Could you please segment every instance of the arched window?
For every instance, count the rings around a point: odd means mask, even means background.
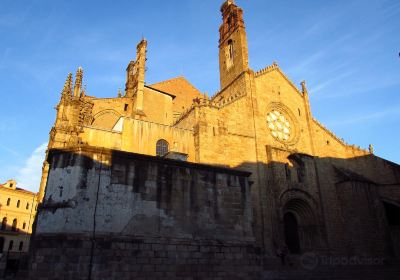
[[[22,251],[23,247],[23,243],[22,240],[19,244],[19,251]]]
[[[11,199],[9,197],[7,200],[7,206],[9,206],[11,201]]]
[[[14,231],[17,231],[17,221],[16,217],[13,221],[12,225],[12,229],[10,230]]]
[[[6,230],[7,226],[7,219],[5,216],[2,221],[1,230]]]
[[[156,155],[159,156],[163,156],[167,154],[168,152],[168,142],[166,140],[162,139],[161,139],[157,141],[156,146]]]
[[[18,209],[20,206],[20,200],[18,200],[17,203],[16,207],[17,206]]]

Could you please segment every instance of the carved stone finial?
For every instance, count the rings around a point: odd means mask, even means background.
[[[372,144],[369,144],[369,148],[368,146],[369,150],[369,151],[372,155],[374,153],[374,149]]]
[[[120,89],[119,87],[118,92],[118,97],[122,97],[121,87]]]

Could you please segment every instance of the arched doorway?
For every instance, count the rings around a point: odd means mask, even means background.
[[[298,228],[298,224],[296,216],[292,213],[291,212],[287,212],[284,216],[284,228],[285,242],[288,248],[289,252],[293,254],[297,254],[300,253],[300,244]]]
[[[292,196],[284,205],[282,213],[283,215],[282,219],[283,225],[283,238],[290,253],[297,254],[313,250],[321,245],[321,240],[319,232],[319,229],[313,208],[308,201],[302,198]]]
[[[400,209],[399,205],[392,203],[384,201],[383,200],[383,204],[385,211],[390,234],[390,248],[392,249],[395,256],[400,257]]]

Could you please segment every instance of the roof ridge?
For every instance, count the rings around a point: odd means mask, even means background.
[[[149,85],[149,87],[155,87],[165,85],[167,85],[173,82],[174,81],[184,81],[190,88],[194,90],[200,94],[203,94],[200,90],[193,85],[186,77],[182,76],[179,76],[163,81]]]
[[[180,75],[182,76],[177,76],[163,81],[157,82],[149,85],[152,86],[162,84],[163,84],[173,81],[171,80],[183,79],[187,81],[187,80],[184,76]]]
[[[277,70],[283,77],[298,93],[302,95],[302,93],[300,90],[288,77],[280,68],[277,63],[277,62],[274,61],[272,64],[262,69],[255,72],[254,77],[257,77],[270,72],[274,70]]]

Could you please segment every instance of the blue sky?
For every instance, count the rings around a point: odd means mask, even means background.
[[[49,131],[54,121],[56,105],[67,74],[82,66],[88,94],[101,97],[116,96],[119,88],[124,89],[125,69],[129,61],[135,57],[135,45],[144,36],[148,41],[148,55],[146,81],[149,84],[180,75],[184,76],[203,92],[212,94],[219,89],[218,55],[218,30],[221,20],[219,9],[223,1],[210,0],[96,1],[63,1],[35,0],[25,1],[1,0],[0,6],[0,183],[15,177],[19,182],[19,186],[36,191],[38,187],[42,162]],[[243,8],[249,44],[250,65],[255,71],[276,62],[295,84],[307,80],[313,115],[345,141],[365,148],[372,143],[378,156],[400,163],[400,56],[400,4],[399,0],[337,1],[286,0],[278,1],[256,0],[236,0],[237,4]]]

